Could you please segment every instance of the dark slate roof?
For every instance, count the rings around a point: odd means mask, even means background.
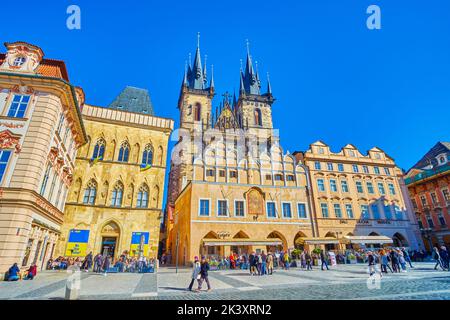
[[[430,161],[434,168],[438,166],[438,162],[436,158],[438,155],[442,154],[447,153],[448,157],[446,158],[450,158],[450,142],[439,142],[427,152],[422,159],[415,164],[412,168],[417,169],[422,169],[430,165]]]
[[[150,115],[154,115],[154,112],[148,90],[144,89],[127,86],[116,98],[108,107],[108,108],[139,113]]]

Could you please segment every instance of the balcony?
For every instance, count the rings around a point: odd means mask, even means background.
[[[425,170],[422,172],[412,177],[405,179],[405,184],[408,185],[412,184],[419,181],[424,180],[433,176],[442,174],[450,171],[450,164],[445,164],[447,165],[440,166],[434,169],[429,170]]]
[[[432,203],[431,207],[434,209],[441,209],[442,207],[442,206],[439,202],[436,202]]]

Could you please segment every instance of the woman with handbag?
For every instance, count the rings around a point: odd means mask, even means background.
[[[192,291],[192,288],[194,284],[195,280],[199,280],[200,278],[200,271],[201,267],[198,256],[195,256],[193,265],[192,272],[191,280],[190,284],[188,288],[189,291]]]

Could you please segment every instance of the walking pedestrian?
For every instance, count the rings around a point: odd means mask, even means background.
[[[305,260],[307,271],[311,271],[313,270],[312,267],[312,258],[309,252],[305,250],[304,252],[305,254]]]
[[[404,258],[407,263],[409,263],[410,268],[414,268],[412,264],[412,261],[410,256],[408,252],[405,247],[402,247],[401,251],[402,251]]]
[[[272,253],[270,251],[267,256],[267,270],[269,275],[272,275],[273,273],[274,261],[274,257]]]
[[[370,276],[372,276],[375,272],[375,258],[371,251],[369,251],[367,252],[368,256],[368,268]]]
[[[400,272],[400,268],[398,259],[398,255],[393,248],[390,252],[390,257],[392,268],[394,272]]]
[[[257,271],[257,258],[254,251],[253,251],[249,257],[250,273],[252,275],[256,275]]]
[[[328,271],[329,269],[326,256],[323,250],[320,250],[321,267],[321,270],[324,271],[324,265]]]
[[[284,252],[283,260],[284,268],[285,270],[289,270],[290,264],[290,258],[288,252],[286,252],[285,254]]]
[[[263,275],[267,274],[267,256],[264,251],[262,251],[261,256],[261,275]]]
[[[188,288],[189,291],[192,291],[192,288],[194,284],[195,280],[199,280],[200,278],[200,271],[201,267],[198,256],[195,256],[192,270],[192,274],[191,279],[192,277],[190,284]]]
[[[398,250],[399,262],[399,263],[401,266],[401,271],[403,272],[407,272],[406,267],[406,261],[403,254],[401,250]]]
[[[104,260],[102,268],[103,268],[104,276],[107,276],[108,269],[110,268],[111,260],[110,261],[110,256],[106,256]]]
[[[200,266],[200,279],[198,282],[198,291],[200,291],[202,289],[203,281],[206,281],[207,285],[207,290],[208,292],[211,291],[211,288],[208,276],[208,272],[210,269],[209,263],[208,262],[205,256],[202,256],[202,258]]]
[[[91,268],[93,259],[92,252],[90,252],[85,258],[82,264],[82,265],[81,269],[85,271],[86,273]]]
[[[380,250],[380,258],[381,268],[381,272],[388,273],[387,268],[388,270],[388,267],[392,274],[394,272],[389,264],[389,258],[385,250]]]
[[[450,271],[450,267],[449,264],[450,257],[446,247],[445,246],[441,246],[441,248],[439,252],[441,258],[441,262],[444,268]]]
[[[445,268],[443,262],[442,264],[442,259],[440,254],[439,253],[439,249],[436,247],[434,247],[433,250],[433,260],[436,261],[436,265],[434,266],[434,270],[437,270],[438,266],[442,268],[441,269],[445,271]]]

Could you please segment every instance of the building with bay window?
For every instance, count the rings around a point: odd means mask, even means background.
[[[63,61],[44,58],[44,53],[40,47],[23,42],[5,43],[7,54],[0,54],[0,272],[6,272],[13,262],[24,268],[35,263],[39,269],[44,268],[48,259],[54,254],[56,244],[61,234],[61,226],[64,220],[64,212],[67,194],[72,183],[77,151],[87,140],[81,116],[81,111],[84,101],[84,92],[70,83],[66,67]]]

